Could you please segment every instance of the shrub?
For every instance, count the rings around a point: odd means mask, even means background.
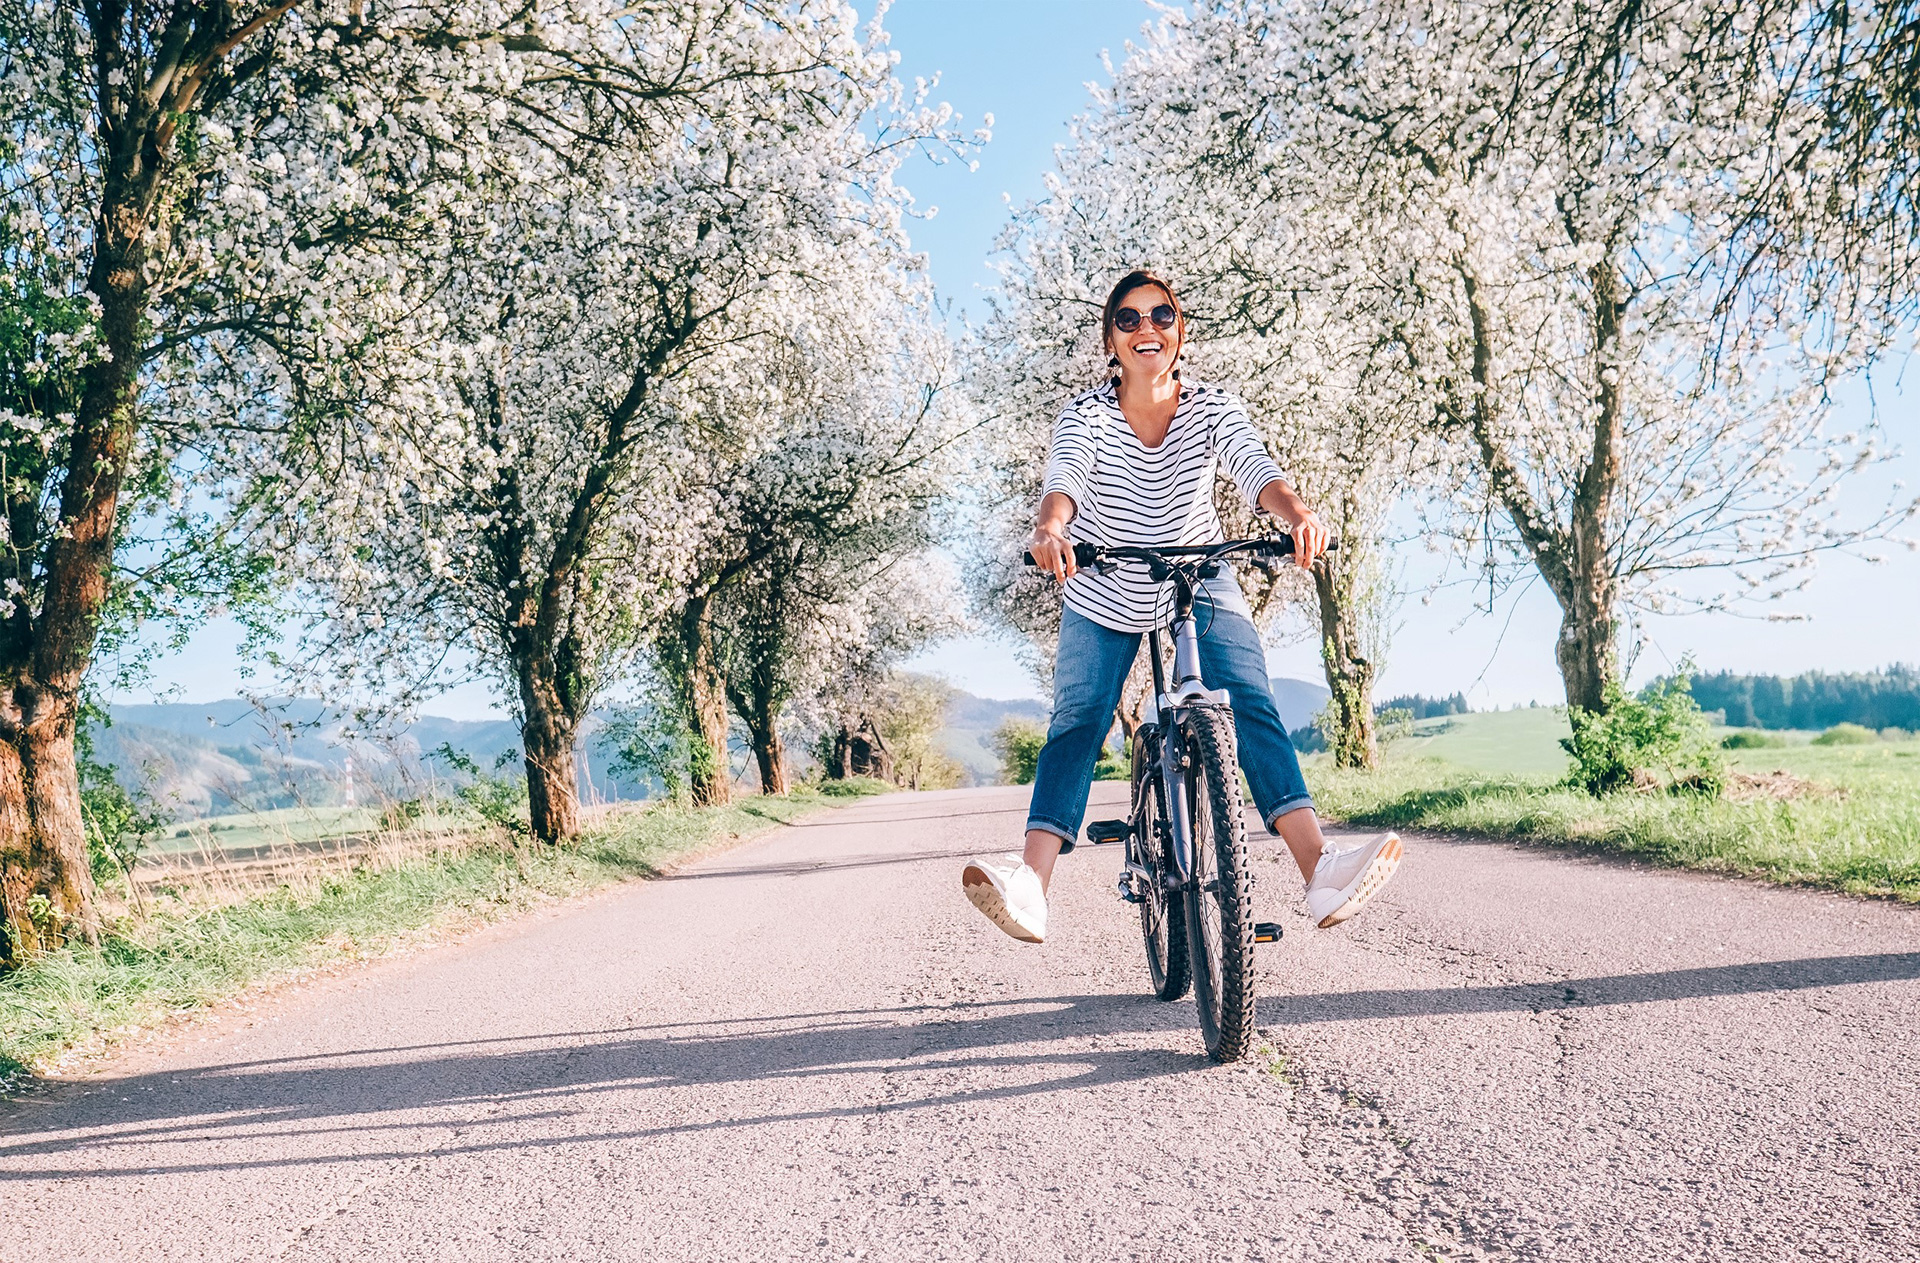
[[[1833,746],[1871,744],[1879,740],[1878,734],[1864,726],[1852,723],[1841,723],[1833,726],[1812,739],[1812,744],[1819,746]]]
[[[1132,762],[1129,746],[1124,741],[1118,749],[1103,748],[1101,757],[1095,767],[1095,780],[1130,780],[1132,773]]]
[[[1045,729],[1031,720],[1010,716],[995,730],[990,739],[990,746],[1001,762],[1001,779],[1003,783],[1019,785],[1033,783],[1038,758],[1046,738]]]
[[[1416,715],[1412,709],[1401,707],[1388,707],[1376,712],[1376,739],[1383,743],[1413,734]]]
[[[830,779],[822,781],[817,787],[817,792],[828,798],[858,798],[892,791],[897,787],[889,782],[869,777],[854,777],[847,779]]]
[[[1914,734],[1906,729],[1895,727],[1888,727],[1882,729],[1879,734],[1881,740],[1891,742],[1899,742],[1909,740]]]
[[[457,796],[481,819],[510,833],[524,836],[531,833],[528,815],[528,785],[525,775],[500,775],[519,758],[519,751],[510,748],[501,752],[491,771],[481,768],[473,758],[443,742],[434,753],[451,767],[472,779],[456,789]]]
[[[1787,745],[1786,739],[1780,735],[1748,730],[1733,732],[1724,737],[1720,744],[1725,749],[1783,748]]]
[[[1663,772],[1669,787],[1718,794],[1723,772],[1710,736],[1708,722],[1688,690],[1688,671],[1684,664],[1680,672],[1647,688],[1639,697],[1628,694],[1614,681],[1606,685],[1607,711],[1598,714],[1570,706],[1569,719],[1573,735],[1561,741],[1574,762],[1568,781],[1594,795],[1627,788]]]
[[[102,708],[87,700],[75,738],[75,748],[83,824],[92,874],[97,883],[123,877],[137,900],[139,896],[131,874],[148,842],[164,830],[168,821],[146,792],[131,793],[118,781],[115,767],[94,759],[93,726],[110,722]]]

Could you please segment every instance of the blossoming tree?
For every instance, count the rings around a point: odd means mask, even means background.
[[[73,745],[80,695],[102,627],[125,612],[125,577],[114,567],[128,523],[179,479],[173,456],[193,437],[197,416],[175,412],[157,381],[173,356],[192,357],[212,337],[310,324],[327,306],[332,266],[369,239],[400,240],[432,218],[434,194],[505,117],[531,59],[551,74],[584,73],[610,49],[577,37],[583,27],[613,28],[613,9],[583,0],[504,11],[459,0],[385,6],[350,0],[72,5],[36,0],[0,3],[0,269],[4,269],[7,378],[0,401],[5,537],[0,634],[0,902],[7,928],[0,960],[14,961],[68,935],[96,936]]]
[[[1846,321],[1834,300],[1847,286],[1807,283],[1809,260],[1841,260],[1823,278],[1872,278],[1872,252],[1848,252],[1862,221],[1849,196],[1797,197],[1821,184],[1832,84],[1801,76],[1821,27],[1814,8],[1701,0],[1659,8],[1504,0],[1467,5],[1233,2],[1209,7],[1261,36],[1270,56],[1258,72],[1285,110],[1259,122],[1282,140],[1276,177],[1319,182],[1323,204],[1353,206],[1379,250],[1370,281],[1399,316],[1415,374],[1433,401],[1432,426],[1460,457],[1459,546],[1525,560],[1562,605],[1556,654],[1571,706],[1600,713],[1619,674],[1620,619],[1627,610],[1720,609],[1743,597],[1774,597],[1793,589],[1819,554],[1872,540],[1912,512],[1904,503],[1848,507],[1843,480],[1882,454],[1876,432],[1830,433],[1830,383],[1874,354],[1887,332]],[[1757,217],[1792,204],[1791,232],[1754,233]]]
[[[281,393],[286,440],[257,478],[280,480],[296,510],[273,515],[312,599],[311,659],[374,695],[405,698],[464,669],[496,683],[520,716],[534,834],[555,841],[578,831],[575,740],[592,703],[669,624],[703,621],[713,525],[731,509],[710,471],[752,460],[778,439],[786,382],[766,365],[804,331],[880,317],[876,289],[898,284],[904,197],[890,179],[902,149],[938,134],[943,119],[901,99],[884,45],[841,3],[792,6],[699,5],[701,13],[622,18],[615,61],[635,82],[668,82],[698,66],[698,81],[635,112],[598,77],[555,75],[525,88],[538,120],[498,133],[433,232],[382,253],[388,265],[336,299],[356,339],[310,341]],[[695,640],[696,716],[725,730],[726,699],[707,663],[712,644]]]

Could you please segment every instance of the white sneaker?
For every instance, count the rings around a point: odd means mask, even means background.
[[[1353,916],[1379,891],[1394,874],[1402,856],[1402,847],[1396,833],[1389,832],[1371,842],[1337,851],[1330,847],[1322,853],[1305,892],[1310,914],[1317,919],[1318,928],[1330,928]]]
[[[1045,940],[1046,900],[1038,874],[1016,854],[1007,854],[998,860],[976,859],[963,868],[963,888],[968,898],[981,912],[1012,937],[1025,942],[1040,943]]]

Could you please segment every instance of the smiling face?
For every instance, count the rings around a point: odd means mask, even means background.
[[[1119,360],[1123,375],[1148,381],[1163,379],[1176,368],[1184,337],[1184,319],[1179,317],[1170,294],[1159,285],[1145,284],[1129,290],[1114,309],[1117,321],[1108,330],[1108,348]],[[1176,317],[1171,328],[1161,328],[1151,317],[1156,308],[1175,310]],[[1123,312],[1130,312],[1139,319],[1137,325],[1130,333],[1121,329],[1118,320],[1131,321]]]

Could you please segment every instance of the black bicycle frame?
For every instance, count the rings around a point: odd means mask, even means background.
[[[1207,689],[1201,676],[1197,633],[1194,616],[1194,589],[1185,567],[1168,565],[1157,560],[1149,561],[1157,578],[1171,580],[1175,588],[1174,611],[1167,628],[1173,643],[1173,679],[1169,688],[1163,661],[1159,628],[1146,634],[1154,681],[1155,706],[1161,735],[1160,774],[1166,810],[1163,817],[1169,829],[1167,855],[1170,871],[1162,877],[1168,893],[1182,893],[1193,879],[1193,860],[1187,771],[1192,763],[1185,744],[1184,725],[1187,708],[1197,705],[1227,705],[1226,691]],[[1218,562],[1209,560],[1195,568],[1195,577],[1204,579],[1217,572]]]

